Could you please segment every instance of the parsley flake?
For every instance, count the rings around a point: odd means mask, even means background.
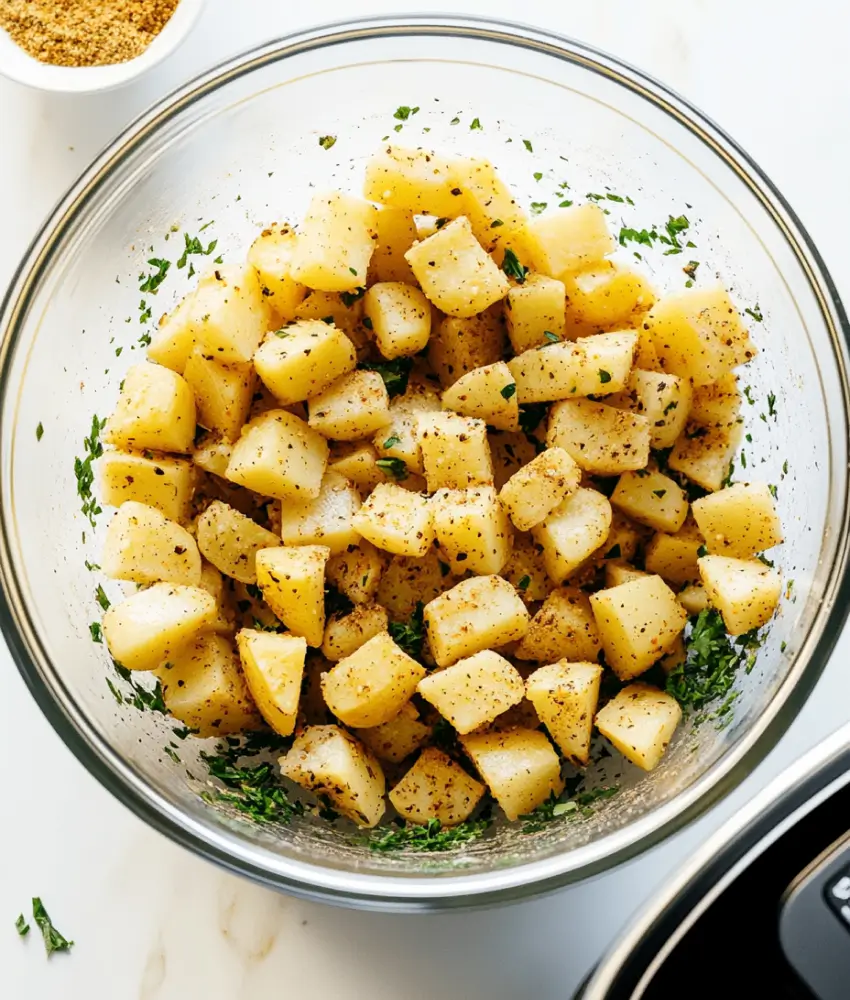
[[[46,953],[48,957],[54,952],[69,951],[75,942],[66,939],[54,926],[40,898],[35,896],[32,900],[32,907],[33,919],[42,932]]]
[[[177,262],[178,269],[185,268],[189,255],[204,255],[208,256],[213,252],[217,245],[218,240],[212,240],[205,249],[198,237],[190,237],[189,234],[184,232],[184,249],[183,253]]]
[[[747,314],[755,321],[760,323],[763,322],[764,317],[757,302],[752,308],[747,307],[743,310]]]
[[[469,127],[470,130],[482,130],[483,128],[478,117],[475,117],[471,123]]]
[[[524,575],[519,581],[517,585],[518,589],[524,592],[527,590],[531,582],[531,579],[529,575]]]
[[[601,368],[598,373],[600,381],[603,384],[610,382],[612,378],[611,374],[607,371]]]
[[[528,152],[532,153],[533,149],[531,141],[527,139],[523,139],[522,141],[525,148]]]
[[[375,832],[369,840],[370,849],[377,852],[390,852],[404,850],[420,852],[442,852],[470,842],[480,837],[490,825],[493,820],[487,819],[469,820],[451,827],[443,828],[438,819],[431,819],[422,825],[406,824],[396,829],[389,828]]]
[[[21,937],[25,936],[30,930],[30,926],[27,922],[22,912],[15,921],[15,926],[18,933]]]
[[[502,397],[507,400],[511,398],[515,395],[517,388],[516,383],[510,383],[502,388],[500,391]]]
[[[149,275],[140,274],[139,278],[140,282],[139,291],[156,295],[159,287],[165,279],[171,265],[170,261],[159,258],[152,258],[147,260],[147,264],[157,269]]]
[[[44,432],[43,423],[39,422],[36,428],[35,435],[38,442],[42,439]]]
[[[393,398],[398,395],[403,394],[406,390],[413,362],[411,358],[402,357],[392,361],[372,362],[363,362],[359,365],[360,369],[375,371],[383,378],[389,397]]]
[[[395,457],[391,458],[381,458],[376,461],[375,465],[386,474],[392,477],[395,481],[400,482],[408,478],[409,472],[406,463],[400,458]]]
[[[515,280],[520,284],[524,283],[529,269],[523,266],[520,262],[516,254],[511,248],[507,248],[504,253],[502,265],[502,269],[506,276]]]
[[[337,140],[337,137],[333,135],[319,136],[318,143],[322,149],[329,150],[334,146]]]

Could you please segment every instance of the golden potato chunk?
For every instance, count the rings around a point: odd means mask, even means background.
[[[334,325],[317,320],[302,320],[290,324],[270,334],[256,352],[254,362],[257,373],[262,381],[282,406],[305,400],[322,392],[338,379],[355,369],[357,359],[354,346],[344,332]]]
[[[258,551],[280,545],[280,539],[273,533],[262,527],[245,515],[221,501],[213,501],[197,521],[197,545],[205,559],[225,575],[245,583],[257,583],[255,558]]]
[[[450,827],[466,821],[486,791],[485,786],[471,777],[455,762],[443,752],[435,748],[426,748],[412,767],[389,793],[390,802],[401,816],[412,823],[423,824],[435,819],[444,827]]]
[[[560,278],[566,273],[578,270],[601,260],[616,249],[616,244],[608,229],[603,210],[594,204],[583,205],[550,210],[530,220],[525,226],[524,235],[530,253],[533,269],[551,277]]]
[[[197,420],[202,427],[219,434],[229,441],[235,440],[238,436],[250,410],[256,379],[251,364],[223,366],[200,348],[195,348],[187,361],[183,376],[193,392],[196,404]]]
[[[394,556],[387,565],[381,577],[376,596],[378,602],[386,608],[393,621],[407,621],[420,602],[425,604],[453,585],[455,581],[447,564],[441,560],[436,550],[432,548],[423,557],[412,557]]]
[[[697,388],[694,392],[689,417],[695,424],[706,426],[726,426],[735,422],[739,415],[742,399],[735,374],[730,372],[723,376],[715,382]]]
[[[237,646],[245,678],[252,696],[262,716],[273,730],[283,736],[290,736],[295,728],[298,711],[307,646],[303,637],[271,633],[243,628],[236,636]]]
[[[514,533],[512,554],[500,574],[515,587],[525,603],[533,603],[543,600],[553,589],[553,585],[546,571],[542,549],[528,533]]]
[[[424,149],[408,149],[396,146],[386,145],[371,157],[366,165],[363,197],[370,201],[417,214],[430,213],[436,217],[451,218],[460,214],[462,207],[461,191],[451,174],[452,163],[449,158]]]
[[[312,546],[267,548],[256,553],[257,580],[265,601],[273,612],[293,634],[304,637],[310,646],[319,648],[323,640],[325,620],[324,597],[324,569],[331,552],[324,546]]]
[[[309,288],[327,292],[349,291],[365,285],[369,263],[377,234],[377,209],[366,201],[340,192],[333,191],[315,194],[299,228],[291,260],[291,273],[294,279]]]
[[[464,416],[481,419],[489,426],[508,431],[516,431],[519,425],[519,412],[516,387],[511,370],[503,361],[475,369],[467,373],[443,392],[442,406]]]
[[[205,354],[213,357],[222,364],[244,364],[250,362],[269,324],[268,309],[256,271],[249,263],[220,265],[200,279],[193,299],[192,318],[196,341],[202,348]]]
[[[567,306],[567,322],[584,327],[609,328],[625,323],[635,314],[649,309],[655,301],[655,296],[645,276],[630,267],[606,261],[600,262],[564,277]]]
[[[192,454],[192,463],[199,468],[221,478],[225,477],[227,469],[232,453],[232,447],[231,443],[215,436],[207,435],[194,448]]]
[[[513,651],[517,659],[551,663],[561,660],[580,662],[596,660],[601,646],[588,595],[574,587],[562,587],[550,592],[541,607],[531,620],[528,630]]]
[[[686,611],[691,616],[697,615],[708,607],[708,597],[706,593],[705,588],[700,585],[690,584],[678,593],[678,599]]]
[[[106,451],[99,462],[100,480],[100,495],[104,504],[117,507],[128,501],[134,501],[156,508],[166,517],[174,521],[186,520],[194,484],[194,474],[191,461],[165,456],[147,455],[118,451]]]
[[[194,300],[195,296],[194,291],[186,295],[169,314],[164,314],[160,317],[157,327],[151,335],[151,341],[146,352],[149,360],[172,370],[182,376],[187,360],[195,345],[196,329],[193,319]]]
[[[196,408],[192,390],[182,377],[169,369],[158,365],[144,363],[133,366],[127,371],[114,412],[109,416],[102,439],[118,448],[143,451],[156,450],[184,453],[191,451],[196,428]]]
[[[612,475],[644,468],[649,461],[650,435],[649,421],[645,417],[615,408],[606,404],[582,400],[565,400],[555,404],[550,411],[547,433],[547,446],[560,447],[567,451],[580,467],[591,474]]]
[[[698,563],[701,580],[706,592],[709,605],[720,611],[727,631],[732,635],[739,635],[760,627],[770,620],[778,604],[781,594],[781,577],[779,572],[756,560],[746,560],[717,555],[708,555],[699,559]]]
[[[106,576],[143,584],[166,582],[199,587],[201,578],[201,560],[195,540],[189,532],[174,521],[169,521],[158,509],[139,503],[128,501],[122,505],[111,520],[106,532],[101,559],[101,568]]]
[[[637,569],[633,566],[627,563],[613,560],[608,560],[605,564],[605,587],[608,588],[614,587],[651,574]]]
[[[374,636],[388,632],[388,617],[386,609],[376,604],[362,604],[355,607],[351,612],[332,615],[327,621],[322,646],[322,653],[330,661],[334,662],[344,659],[352,654]]]
[[[560,584],[607,540],[612,520],[611,505],[607,498],[596,490],[580,487],[559,504],[543,521],[532,529],[532,534],[536,542],[542,547],[545,566],[550,577],[556,584]]]
[[[702,535],[695,523],[687,519],[681,529],[674,534],[656,533],[646,547],[644,564],[648,572],[659,575],[669,582],[680,585],[696,580],[699,576],[697,561],[699,554],[705,543]]]
[[[439,411],[441,407],[439,394],[429,380],[414,375],[409,380],[405,393],[390,400],[390,421],[373,437],[373,445],[380,458],[402,460],[408,473],[422,474],[422,460],[417,427],[418,414]],[[407,487],[409,476],[404,476],[402,480]],[[382,469],[378,466],[378,471],[383,479]]]
[[[379,548],[397,555],[410,556],[423,556],[434,542],[434,528],[432,512],[426,498],[394,484],[381,484],[376,487],[354,516],[351,523],[356,532]]]
[[[424,471],[429,491],[433,492],[441,488],[460,489],[493,483],[493,471],[486,426],[482,420],[461,416],[450,411],[421,413],[416,419]]]
[[[462,209],[460,213],[467,217],[475,237],[488,252],[492,251],[499,241],[500,234],[504,231],[510,231],[522,225],[526,220],[525,213],[518,205],[510,190],[497,174],[493,164],[483,158],[455,159],[450,166],[451,178],[461,190]]]
[[[369,288],[364,298],[364,313],[374,334],[376,345],[383,356],[390,359],[417,354],[427,346],[431,328],[431,306],[422,291],[412,285],[399,282],[378,282]]]
[[[598,712],[595,720],[598,730],[631,762],[646,771],[651,771],[658,765],[681,719],[681,708],[674,698],[658,689],[643,683],[634,683],[626,686]]]
[[[374,251],[370,261],[369,276],[372,282],[403,282],[407,284],[415,284],[415,278],[411,269],[404,257],[405,252],[411,247],[417,238],[417,232],[413,212],[409,210],[380,206],[377,217],[377,238]]]
[[[540,523],[579,486],[582,472],[567,452],[559,448],[550,448],[537,456],[511,476],[499,493],[499,498],[506,509],[514,525],[521,531],[526,531]]]
[[[624,389],[620,392],[606,398],[606,403],[647,417],[650,427],[650,444],[653,449],[664,449],[672,446],[683,430],[689,417],[692,398],[690,383],[678,376],[635,368],[631,373]]]
[[[687,495],[675,481],[661,473],[644,469],[637,472],[623,472],[610,499],[611,504],[639,523],[658,531],[676,533],[684,524],[688,511]]]
[[[417,691],[427,701],[462,734],[466,734],[494,720],[505,711],[522,700],[525,693],[523,678],[509,661],[492,650],[485,650],[459,661],[420,680]]]
[[[328,581],[355,604],[362,604],[373,600],[379,585],[384,565],[384,556],[369,542],[360,537],[356,544],[348,546],[345,551],[330,558],[326,568]]]
[[[433,327],[428,349],[428,359],[442,386],[447,388],[465,374],[475,369],[494,364],[502,359],[505,336],[504,329],[500,320],[492,309],[480,315],[462,319],[450,316],[443,318]]]
[[[546,345],[552,336],[560,340],[564,337],[565,319],[565,287],[563,282],[542,274],[528,273],[522,284],[512,286],[505,301],[505,317],[507,333],[514,353],[520,354],[531,349]]]
[[[670,468],[685,475],[691,480],[708,491],[720,490],[729,473],[730,464],[739,446],[743,433],[742,424],[736,423],[728,426],[708,428],[689,424],[674,446],[668,460]]]
[[[334,472],[326,471],[319,496],[314,499],[290,500],[280,506],[280,534],[284,545],[326,545],[334,556],[344,552],[349,546],[357,543],[360,537],[353,524],[353,520],[361,505],[359,492],[348,480]]]
[[[477,487],[464,490],[438,490],[430,500],[435,534],[440,557],[449,564],[451,571],[459,575],[467,571],[479,575],[500,573],[509,558],[512,540],[512,531],[506,514],[493,487]]]
[[[526,692],[536,711],[538,716],[562,754],[576,766],[583,766],[588,763],[594,715],[596,711],[603,668],[595,663],[562,661],[537,668],[526,680]]]
[[[399,763],[409,756],[430,738],[433,728],[420,720],[418,711],[412,702],[408,702],[392,720],[379,726],[355,730],[355,735],[381,760]]]
[[[783,539],[781,524],[776,511],[774,499],[767,484],[761,483],[737,483],[693,502],[694,517],[705,539],[705,543],[710,553],[742,558],[747,558],[781,543]]]
[[[281,325],[294,319],[297,308],[304,299],[307,289],[292,277],[292,258],[295,247],[295,233],[287,226],[264,230],[251,246],[247,255],[247,261],[254,267],[274,323]]]
[[[311,398],[309,410],[309,425],[325,437],[340,441],[350,441],[369,436],[390,422],[389,399],[384,380],[378,372],[364,370],[353,372],[336,381],[326,390]]]

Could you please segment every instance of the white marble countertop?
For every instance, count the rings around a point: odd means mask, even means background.
[[[275,895],[215,869],[150,831],[97,784],[67,751],[36,708],[4,649],[0,648],[0,702],[3,712],[0,898],[0,994],[13,998],[80,1000],[234,1000],[294,993],[305,1000],[339,994],[357,1000],[387,997],[510,1000],[524,994],[540,1000],[566,999],[630,914],[718,823],[786,764],[846,719],[844,670],[850,642],[845,634],[815,694],[778,749],[726,802],[668,843],[601,879],[530,903],[485,912],[404,918],[340,910]],[[620,56],[655,75],[696,103],[741,142],[784,192],[815,238],[846,301],[850,300],[850,204],[846,182],[850,151],[850,80],[846,52],[850,11],[829,0],[811,0],[804,8],[785,0],[592,0],[584,5],[544,0],[457,0],[452,10],[526,21],[572,35]],[[198,28],[181,50],[148,76],[123,90],[85,98],[34,93],[0,79],[0,220],[0,290],[46,212],[89,160],[129,119],[180,82],[238,50],[308,24],[351,15],[353,5],[327,0],[300,5],[273,0],[210,0]],[[72,954],[46,960],[39,940],[20,941],[12,923],[32,895],[41,895],[60,929],[78,942]],[[418,9],[415,0],[359,0],[357,14]]]

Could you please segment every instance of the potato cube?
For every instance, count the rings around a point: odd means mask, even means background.
[[[430,504],[437,544],[441,558],[448,563],[451,571],[459,575],[467,571],[477,575],[500,573],[508,559],[511,551],[512,533],[507,516],[493,487],[478,487],[464,490],[438,490],[430,500]]]
[[[699,554],[704,545],[704,539],[696,524],[687,519],[681,529],[674,534],[658,533],[651,539],[646,548],[644,564],[648,572],[659,575],[669,582],[680,585],[696,580],[699,576],[697,561]]]
[[[519,413],[515,383],[511,371],[503,361],[475,369],[467,373],[443,392],[442,406],[464,416],[481,419],[489,426],[508,431],[517,430],[519,425]]]
[[[393,398],[390,403],[390,421],[374,436],[373,443],[376,451],[381,458],[400,460],[408,473],[421,474],[423,470],[418,428],[418,414],[429,412],[439,412],[441,408],[440,397],[432,384],[425,379],[414,376],[410,378],[404,394]],[[410,486],[408,475],[402,478],[406,488]],[[377,467],[383,478],[382,467]]]
[[[687,616],[673,593],[660,576],[652,575],[592,594],[590,600],[606,660],[620,680],[628,680],[644,672],[667,651],[686,624]]]
[[[527,603],[534,603],[542,600],[552,591],[553,585],[546,571],[542,549],[528,533],[515,533],[511,555],[500,574],[516,588],[521,598]]]
[[[676,482],[664,474],[644,469],[637,472],[623,472],[610,499],[611,504],[621,510],[632,519],[657,531],[676,533],[685,522],[688,511],[687,495]]]
[[[493,575],[466,579],[427,603],[424,609],[424,620],[431,652],[438,666],[447,666],[464,657],[520,639],[528,629],[529,614],[513,586],[501,577]]]
[[[781,577],[779,572],[756,560],[746,560],[717,555],[708,555],[699,559],[698,563],[700,575],[710,606],[720,611],[727,631],[732,635],[739,635],[760,627],[769,621],[778,604],[781,593]]]
[[[213,501],[199,518],[197,525],[197,542],[201,553],[206,560],[227,576],[245,583],[256,583],[257,578],[255,562],[256,553],[260,550],[280,545],[280,539],[273,533],[262,527],[239,511],[220,501]]]
[[[326,796],[337,811],[360,827],[374,827],[380,820],[385,810],[385,779],[380,766],[370,751],[352,736],[335,725],[310,726],[297,737],[289,751],[279,762],[283,776],[320,796]]]
[[[525,235],[531,255],[533,269],[549,276],[560,279],[566,273],[578,270],[603,260],[605,256],[616,249],[616,244],[608,229],[603,210],[594,204],[586,204],[546,212],[530,220],[525,226]]]
[[[247,255],[247,261],[255,270],[272,316],[272,322],[280,326],[294,319],[297,308],[304,299],[307,289],[294,278],[292,272],[292,260],[296,240],[295,233],[287,225],[264,230],[251,246]]]
[[[362,370],[353,372],[334,382],[329,388],[310,399],[309,425],[327,438],[343,441],[354,440],[368,436],[387,425],[390,419],[389,399],[383,378],[378,372]]]
[[[641,578],[651,574],[637,569],[630,564],[618,561],[610,560],[605,562],[605,587],[609,588]]]
[[[263,718],[274,731],[283,736],[289,736],[294,731],[297,717],[307,646],[306,641],[302,637],[264,632],[251,629],[242,629],[237,635],[236,640],[243,671],[251,694]]]
[[[707,428],[689,424],[674,446],[668,460],[670,468],[685,475],[693,482],[709,491],[720,490],[729,473],[730,464],[739,446],[743,433],[742,424],[736,423],[728,426]]]
[[[625,387],[621,392],[606,398],[605,403],[645,416],[650,423],[650,444],[653,449],[663,449],[671,447],[682,432],[689,417],[692,397],[692,392],[689,382],[674,375],[644,370],[635,368],[631,373]]]
[[[318,648],[322,645],[325,622],[324,595],[325,566],[330,554],[328,547],[315,545],[296,547],[280,547],[263,549],[256,554],[257,581],[265,601],[273,612],[293,634],[304,637],[310,646]]]
[[[315,498],[319,496],[329,452],[327,443],[321,435],[297,416],[284,410],[270,410],[245,425],[241,436],[234,446],[226,473],[226,478],[261,495],[282,499]]]
[[[708,608],[708,597],[704,588],[700,585],[690,584],[678,593],[678,599],[690,617],[697,615],[702,611]]]
[[[335,327],[345,333],[354,346],[359,356],[366,354],[370,343],[368,332],[363,323],[363,298],[364,290],[362,287],[353,292],[335,293],[311,290],[296,310],[295,321],[322,321],[328,325],[332,322]]]
[[[715,382],[700,387],[694,390],[689,417],[696,424],[706,426],[726,426],[735,422],[739,415],[742,399],[735,374],[731,372],[723,376]]]
[[[442,386],[447,388],[465,374],[475,369],[501,361],[505,338],[504,329],[499,319],[491,310],[480,315],[465,319],[445,317],[433,328],[428,349],[428,359]]]
[[[353,519],[361,505],[359,492],[348,480],[329,470],[325,475],[319,496],[315,499],[291,500],[281,505],[280,518],[280,533],[284,545],[326,545],[333,555],[340,554],[359,541],[359,535],[353,525]]]
[[[253,367],[249,364],[225,366],[220,364],[200,348],[195,348],[186,363],[184,377],[194,395],[197,412],[197,421],[202,427],[219,434],[229,441],[237,440],[250,410],[256,379]]]
[[[450,171],[456,186],[461,188],[462,209],[460,213],[467,217],[476,238],[489,253],[498,244],[501,231],[512,231],[525,223],[526,216],[509,189],[497,174],[491,162],[483,159],[471,158],[453,160]]]
[[[376,598],[379,603],[386,608],[393,621],[405,621],[412,615],[419,603],[425,604],[452,586],[455,580],[447,563],[441,560],[436,550],[432,548],[422,558],[395,556],[387,564],[379,583]]]
[[[602,667],[595,663],[562,660],[539,668],[531,674],[526,683],[527,695],[552,739],[566,758],[578,767],[588,764],[594,714],[598,704]]]
[[[435,216],[450,218],[460,214],[462,207],[461,191],[452,177],[452,163],[448,158],[424,149],[410,149],[387,145],[372,156],[366,165],[363,195],[367,200],[416,214],[430,213]]]
[[[220,265],[200,279],[192,304],[192,319],[196,341],[203,349],[205,354],[213,357],[222,364],[241,364],[250,362],[268,327],[270,319],[265,297],[255,269],[249,263],[241,264]]]
[[[612,518],[611,506],[607,498],[597,491],[586,488],[578,488],[551,512],[544,521],[532,528],[532,534],[538,544],[542,546],[545,565],[550,578],[559,585],[607,540]]]
[[[106,451],[100,460],[100,495],[104,504],[116,507],[127,501],[135,501],[156,508],[171,521],[183,521],[187,516],[194,484],[194,475],[191,463],[187,460],[164,456],[146,455],[117,451]]]
[[[601,261],[593,265],[565,276],[564,280],[567,305],[567,323],[599,329],[627,324],[634,315],[649,309],[655,301],[655,296],[645,276],[629,267],[607,261]]]
[[[783,539],[781,524],[777,514],[773,497],[767,484],[761,483],[737,483],[693,502],[694,517],[705,539],[706,546],[710,553],[746,558],[781,543]]]
[[[255,354],[254,363],[258,375],[279,403],[284,406],[307,399],[324,391],[337,380],[355,369],[357,358],[354,346],[344,332],[334,325],[317,320],[303,320],[290,324],[268,336]]]
[[[408,702],[394,719],[379,726],[356,730],[355,735],[381,760],[399,763],[409,756],[431,737],[432,727],[422,722],[418,711],[412,702]]]
[[[423,824],[435,819],[444,827],[450,827],[466,821],[486,791],[485,786],[471,777],[462,768],[443,752],[435,748],[426,748],[413,766],[389,793],[390,802],[401,816],[410,822]]]
[[[108,419],[102,439],[118,448],[141,450],[158,450],[182,453],[188,453],[192,448],[196,425],[196,408],[192,390],[182,377],[169,369],[158,365],[144,363],[133,366],[127,371],[115,410]]]
[[[582,400],[564,400],[555,404],[550,411],[547,433],[547,446],[560,447],[567,451],[580,467],[591,474],[612,475],[644,468],[649,461],[650,434],[649,421],[644,417],[605,404]]]
[[[198,733],[201,738],[220,737],[261,728],[261,720],[249,691],[230,640],[220,635],[205,632],[177,653],[157,672],[162,684],[163,698],[170,715]]]
[[[378,349],[384,357],[390,359],[417,354],[427,346],[431,328],[431,307],[423,292],[409,284],[398,282],[380,282],[371,286],[364,297],[364,313],[371,325]]]
[[[513,651],[517,659],[551,663],[561,660],[576,661],[596,661],[601,646],[588,595],[574,586],[554,589],[546,598],[542,606],[532,618],[527,632]]]
[[[377,464],[379,456],[374,446],[367,442],[343,442],[332,444],[327,469],[349,480],[363,492],[369,493],[378,483],[386,482],[386,475]]]
[[[103,618],[103,635],[111,656],[129,670],[151,670],[177,654],[199,631],[213,623],[217,615],[216,601],[201,588],[163,583],[154,583],[151,587],[133,594],[107,609]]]
[[[405,252],[411,247],[417,238],[417,232],[413,211],[381,206],[378,212],[376,225],[377,231],[377,238],[369,269],[370,282],[403,282],[411,285],[415,284],[415,278],[411,269],[404,257]]]
[[[514,474],[502,488],[499,497],[517,529],[524,532],[540,523],[573,492],[578,488],[582,472],[567,452],[559,448],[551,448],[543,452]]]
[[[505,318],[508,335],[515,355],[549,343],[547,333],[561,340],[564,336],[565,320],[565,287],[563,282],[542,274],[528,273],[522,284],[512,285],[505,301]]]
[[[224,578],[218,569],[205,561],[202,562],[201,575],[199,586],[214,598],[217,606],[217,618],[210,628],[214,632],[227,636],[232,636],[235,630],[235,617],[232,599],[233,595],[230,588],[225,589]]]
[[[384,565],[384,558],[380,552],[365,539],[360,538],[356,545],[349,545],[345,551],[330,558],[326,568],[328,581],[355,604],[367,603],[373,599],[378,588]]]
[[[429,491],[433,492],[440,488],[463,489],[472,486],[493,484],[493,471],[485,422],[481,420],[458,415],[449,411],[419,414],[417,424],[424,471]]]
[[[225,477],[232,453],[232,443],[212,435],[207,435],[195,446],[192,452],[192,462],[199,469],[221,478]]]
[[[329,661],[336,662],[349,656],[375,636],[388,631],[388,615],[384,608],[376,604],[360,604],[348,613],[338,613],[330,617],[326,623],[322,649],[323,654]]]
[[[201,560],[195,540],[189,532],[174,521],[170,521],[157,509],[129,500],[119,508],[108,526],[102,552],[101,567],[107,577],[145,584],[165,582],[199,587],[201,576]]]
[[[369,263],[377,235],[377,209],[366,201],[340,192],[333,191],[315,194],[300,226],[291,258],[291,274],[294,279],[309,288],[330,292],[349,291],[365,285]]]
[[[162,315],[155,330],[151,335],[151,339],[147,352],[148,359],[157,364],[162,365],[182,375],[189,356],[194,348],[196,340],[196,328],[193,315],[195,293],[191,292],[182,299],[170,313]]]
[[[545,414],[537,428],[528,436],[523,432],[502,432],[492,431],[487,435],[491,451],[491,458],[494,470],[494,484],[497,489],[502,489],[511,477],[545,448],[541,435],[545,438]]]
[[[681,719],[681,708],[673,697],[647,684],[635,683],[626,686],[596,714],[596,725],[599,730],[626,759],[646,771],[651,771],[658,765]]]
[[[434,529],[432,513],[426,498],[394,484],[381,484],[376,487],[354,516],[351,523],[355,531],[379,548],[397,555],[412,556],[423,556],[434,542]]]
[[[506,731],[467,735],[461,739],[463,747],[508,819],[512,821],[530,813],[552,795],[559,796],[564,788],[558,756],[546,736],[540,731],[520,728]]]
[[[606,560],[633,560],[642,541],[650,535],[649,531],[633,522],[620,509],[612,509],[612,521],[608,537],[601,548],[602,557]]]
[[[521,701],[525,694],[523,678],[509,661],[492,650],[485,650],[459,661],[420,680],[417,690],[460,734],[466,734],[496,719],[500,714]]]
[[[432,236],[413,246],[405,255],[424,293],[431,302],[448,315],[466,318],[481,312],[506,296],[510,286],[504,273],[487,254],[475,238],[468,220],[462,216],[446,225]]]

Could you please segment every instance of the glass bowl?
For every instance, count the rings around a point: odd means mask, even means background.
[[[150,824],[198,853],[269,886],[354,905],[406,909],[462,906],[518,897],[599,873],[655,844],[706,809],[748,773],[786,729],[822,671],[846,615],[848,415],[846,320],[829,276],[798,220],[756,165],[710,121],[645,75],[581,44],[524,27],[459,17],[366,20],[317,28],[254,50],[196,80],[144,115],[110,146],[67,195],[33,243],[8,292],[2,311],[2,572],[4,633],[29,688],[63,739],[93,774]],[[263,225],[301,216],[314,187],[358,187],[365,157],[385,140],[489,157],[528,203],[602,197],[613,230],[647,228],[685,214],[691,243],[680,256],[632,243],[620,251],[625,260],[637,249],[660,289],[681,289],[690,258],[699,262],[698,281],[718,273],[750,316],[760,355],[746,371],[752,405],[744,405],[747,466],[776,487],[787,542],[777,551],[787,593],[753,671],[738,678],[734,715],[682,728],[660,768],[647,775],[608,756],[589,769],[588,785],[616,782],[621,791],[585,817],[563,816],[536,833],[498,824],[464,849],[443,853],[375,853],[360,835],[306,814],[288,826],[258,826],[217,799],[197,752],[205,744],[174,737],[172,719],[127,704],[128,690],[88,627],[99,616],[95,588],[121,592],[86,566],[97,562],[105,517],[94,532],[81,512],[74,467],[95,414],[110,412],[126,367],[143,356],[141,316],[149,306],[157,317],[184,293],[189,268],[172,268],[155,297],[139,291],[150,258],[178,258],[186,233],[217,241],[216,252],[235,260]],[[399,105],[417,110],[406,118],[393,116]]]

